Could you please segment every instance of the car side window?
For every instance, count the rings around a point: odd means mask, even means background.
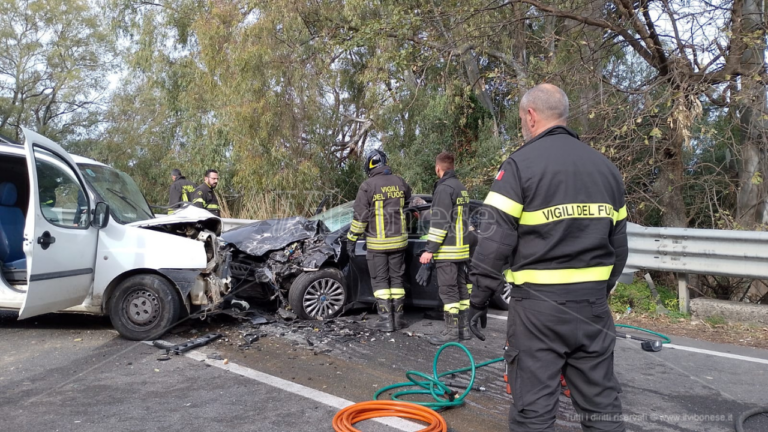
[[[44,218],[49,222],[55,225],[68,228],[85,228],[89,227],[88,203],[87,196],[75,174],[66,162],[58,156],[44,149],[35,147],[34,151],[38,185],[38,192],[40,207]]]

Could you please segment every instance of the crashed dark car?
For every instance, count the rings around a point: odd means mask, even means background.
[[[299,217],[259,221],[227,231],[221,237],[231,255],[230,272],[234,294],[239,297],[278,302],[280,306],[288,305],[301,319],[325,319],[333,317],[348,309],[375,304],[366,258],[366,245],[364,237],[358,240],[353,258],[348,255],[346,247],[346,235],[353,218],[353,202],[348,202],[318,214],[308,219]],[[404,210],[409,240],[406,252],[406,304],[421,307],[441,307],[435,276],[426,287],[419,285],[415,278],[420,267],[419,258],[426,245],[426,235],[429,229],[428,215],[432,197],[428,195],[418,195],[412,200],[413,204]],[[470,222],[475,228],[480,219],[482,201],[472,200]],[[508,288],[494,298],[495,305],[502,309],[508,309]]]

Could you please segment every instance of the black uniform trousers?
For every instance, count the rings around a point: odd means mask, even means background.
[[[453,313],[458,313],[460,310],[469,309],[469,293],[467,285],[467,270],[465,261],[457,262],[436,261],[435,265],[439,290],[439,295],[444,305],[444,310]]]
[[[390,252],[382,252],[380,251],[374,252],[368,249],[366,257],[371,278],[374,297],[381,299],[395,299],[404,297],[405,293],[403,279],[405,271],[405,250]]]
[[[508,348],[505,354],[509,369],[509,381],[514,399],[509,414],[510,431],[529,431],[552,430],[555,423],[561,389],[559,377],[562,372],[571,392],[571,398],[584,431],[624,431],[625,427],[621,416],[620,385],[614,374],[615,327],[605,296],[588,300],[557,301],[539,298],[534,289],[517,288],[512,290],[508,319]],[[558,287],[565,291],[569,287]]]

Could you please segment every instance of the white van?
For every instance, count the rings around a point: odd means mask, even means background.
[[[93,160],[71,155],[49,139],[23,128],[25,141],[23,145],[0,138],[0,305],[0,309],[18,311],[20,320],[54,311],[108,314],[114,326],[123,337],[133,340],[147,340],[159,337],[181,318],[192,312],[217,305],[229,291],[228,264],[219,251],[221,220],[205,210],[187,207],[170,215],[156,218],[134,181],[125,173]]]

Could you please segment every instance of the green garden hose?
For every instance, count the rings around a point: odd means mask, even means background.
[[[446,409],[462,405],[465,398],[473,388],[477,369],[496,363],[504,361],[503,357],[490,360],[477,364],[470,352],[464,345],[454,342],[449,342],[440,347],[434,357],[433,362],[432,377],[418,371],[406,371],[406,377],[409,381],[390,385],[382,388],[374,394],[373,400],[378,400],[379,396],[389,391],[407,387],[418,387],[415,389],[399,391],[391,395],[391,399],[395,401],[415,403],[435,410]],[[445,349],[452,346],[460,348],[467,355],[470,365],[466,367],[439,373],[437,369],[440,356]],[[465,391],[461,394],[451,389],[441,381],[444,376],[471,371],[470,381]],[[643,328],[621,324],[615,324],[618,327],[628,328],[648,333],[662,338],[663,343],[670,343],[670,339],[665,335]],[[430,395],[435,402],[406,401],[399,398],[408,395]]]
[[[473,386],[477,369],[503,361],[503,357],[476,364],[474,358],[466,347],[456,342],[449,342],[438,349],[433,361],[433,372],[432,377],[417,371],[406,371],[406,378],[410,381],[395,384],[382,388],[375,393],[373,399],[377,400],[381,394],[391,390],[407,387],[419,387],[420,389],[407,390],[396,392],[391,396],[391,400],[402,401],[399,397],[409,395],[431,395],[435,402],[404,401],[418,404],[435,410],[451,408],[463,404],[463,400],[469,393]],[[470,362],[470,366],[459,369],[438,373],[437,368],[439,357],[444,350],[452,346],[458,347],[464,351]],[[459,395],[440,380],[443,376],[471,371],[471,378],[466,390]]]
[[[628,328],[631,329],[647,333],[662,338],[662,343],[667,344],[672,342],[666,335],[647,329],[639,327],[623,324],[615,324],[616,327]]]

